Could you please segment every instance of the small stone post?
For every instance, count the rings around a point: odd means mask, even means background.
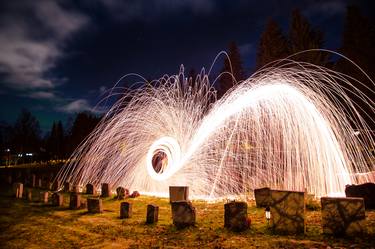
[[[37,186],[38,188],[42,188],[42,177],[38,177],[37,182]]]
[[[94,186],[92,184],[88,183],[86,186],[86,194],[93,195],[97,194],[95,192]]]
[[[101,187],[101,197],[109,197],[110,195],[110,188],[108,183],[103,183]]]
[[[36,186],[36,175],[34,174],[32,174],[32,185],[31,185],[34,189]]]
[[[59,193],[54,193],[52,196],[52,205],[55,206],[63,206],[63,195]]]
[[[13,184],[13,188],[14,194],[16,198],[22,198],[23,192],[23,184],[18,182]]]
[[[229,202],[224,205],[224,227],[225,227],[233,231],[239,232],[248,229],[250,224],[249,220],[247,216],[247,203],[245,202]]]
[[[81,198],[80,194],[79,194],[72,192],[70,195],[70,203],[69,205],[70,209],[79,209],[81,206]]]
[[[189,195],[189,187],[187,186],[169,186],[169,189],[170,203],[180,201],[188,201]]]
[[[118,200],[122,200],[128,197],[129,195],[129,190],[124,188],[125,187],[121,187],[121,186],[116,189],[117,197]]]
[[[157,222],[158,220],[158,215],[159,207],[155,205],[150,204],[147,206],[147,210],[146,223],[148,224],[152,224]]]
[[[26,191],[26,199],[31,202],[32,200],[32,189],[31,188],[27,188]]]
[[[132,216],[132,204],[128,202],[121,202],[120,207],[120,219],[129,218]]]
[[[195,209],[189,201],[176,201],[178,202],[173,202],[171,203],[172,207],[172,214],[173,224],[179,229],[195,225],[196,215],[196,211]]]
[[[88,212],[91,213],[102,213],[103,211],[102,200],[99,198],[87,198],[87,204]]]
[[[47,191],[44,191],[40,192],[40,202],[42,202],[44,204],[48,204],[48,193]]]

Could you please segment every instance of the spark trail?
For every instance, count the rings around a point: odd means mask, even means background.
[[[374,148],[374,142],[369,130],[369,125],[374,124],[375,102],[352,85],[345,75],[319,67],[301,63],[291,63],[281,67],[264,69],[234,87],[220,99],[216,101],[216,93],[204,71],[194,80],[185,78],[182,70],[179,75],[167,76],[151,83],[145,83],[144,87],[124,94],[111,108],[97,127],[73,154],[58,176],[60,182],[69,181],[77,185],[93,184],[98,187],[104,182],[159,196],[167,196],[169,185],[189,185],[192,198],[214,199],[232,195],[247,195],[255,188],[267,186],[278,189],[307,191],[318,196],[343,194],[346,184],[374,181],[373,176],[365,173],[375,170],[368,165],[370,153]],[[359,115],[358,107],[347,95],[348,90],[363,100],[369,111],[370,124]],[[356,129],[362,131],[359,138]]]

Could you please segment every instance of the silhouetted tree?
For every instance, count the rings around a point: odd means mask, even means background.
[[[375,26],[364,16],[363,16],[358,8],[350,5],[347,9],[346,19],[342,36],[342,44],[339,51],[353,61],[359,66],[373,79],[375,79],[375,50],[374,46],[375,42]],[[336,68],[341,71],[367,84],[368,79],[357,69],[352,64],[352,63],[341,57],[337,62]]]
[[[312,49],[318,49],[323,47],[323,33],[316,29],[312,28],[312,27],[306,18],[302,16],[299,10],[294,10],[292,14],[292,18],[289,30],[289,35],[290,53],[292,54],[300,52],[305,50]],[[318,65],[325,65],[328,63],[329,55],[328,53],[317,51],[311,52],[306,52],[292,57],[293,60],[307,62]]]
[[[361,14],[360,10],[356,7],[350,5],[347,9],[346,18],[342,38],[342,44],[339,51],[359,66],[375,81],[375,47],[374,49],[375,41],[375,26],[368,18]],[[357,88],[366,94],[371,100],[375,100],[374,87],[371,81],[356,67],[349,61],[340,57],[335,66],[335,69],[352,77],[364,84],[363,85],[353,80],[351,83]],[[363,117],[371,124],[375,126],[371,120],[372,117],[366,117],[367,113],[371,113],[371,111],[367,105],[365,105],[362,99],[348,91],[347,93],[353,101],[364,110],[358,110]]]
[[[15,123],[12,130],[11,143],[14,152],[22,154],[31,152],[35,153],[39,152],[41,139],[40,138],[40,128],[38,120],[27,110],[23,109],[20,114]]]
[[[69,144],[68,152],[69,154],[73,152],[78,146],[93,130],[99,122],[100,121],[100,117],[98,117],[90,113],[86,112],[80,112],[82,113],[78,113],[73,123],[70,133],[69,138],[69,142],[66,144]]]
[[[224,66],[222,70],[223,74],[221,75],[219,79],[218,94],[218,98],[220,98],[232,87],[239,81],[244,80],[245,76],[244,70],[242,64],[241,56],[240,55],[239,50],[235,42],[230,42],[228,48],[228,53],[229,59],[227,58],[224,59]],[[232,75],[228,74],[231,73]]]
[[[256,68],[258,69],[267,64],[276,60],[285,58],[289,55],[289,51],[288,42],[281,29],[277,23],[273,19],[269,19],[265,27],[265,29],[261,36],[256,57]]]
[[[64,135],[63,126],[60,120],[58,123],[53,123],[50,134],[48,138],[47,145],[47,149],[52,159],[62,159],[64,156]]]

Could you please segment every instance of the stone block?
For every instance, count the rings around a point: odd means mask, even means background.
[[[360,235],[366,233],[365,207],[363,198],[357,198],[351,197],[347,198],[321,197],[322,215],[322,221],[323,233],[327,234],[331,234],[337,236],[346,236]]]
[[[354,185],[347,185],[345,189],[346,196],[349,197],[359,197],[364,199],[365,207],[367,209],[375,209],[375,183],[364,183],[366,184]]]
[[[22,198],[23,192],[23,184],[18,182],[16,183],[14,183],[13,186],[13,192],[15,197],[18,198]]]
[[[152,224],[157,222],[158,220],[158,215],[159,207],[155,205],[151,204],[150,203],[147,207],[147,211],[146,222],[148,224]]]
[[[69,208],[72,209],[79,209],[81,206],[81,198],[80,194],[72,192],[70,195],[70,201]]]
[[[129,195],[129,190],[124,188],[125,187],[121,187],[121,186],[117,188],[116,191],[117,197],[115,197],[119,200],[122,200],[128,197]]]
[[[271,218],[270,220],[273,231],[279,234],[296,234],[305,233],[305,192],[288,191],[274,190],[270,190],[270,206]]]
[[[96,193],[95,189],[93,185],[89,183],[89,184],[86,185],[86,194],[93,195],[97,194]]]
[[[37,178],[37,183],[36,187],[38,188],[42,188],[42,178],[40,177]]]
[[[177,201],[171,203],[173,224],[179,229],[195,225],[196,217],[196,211],[191,202],[187,201]]]
[[[63,195],[59,193],[54,193],[52,196],[52,205],[55,206],[63,206]]]
[[[63,191],[66,192],[70,192],[72,187],[71,188],[71,183],[67,182],[65,182],[64,185]]]
[[[32,200],[32,189],[31,188],[27,188],[26,191],[26,199],[31,202]]]
[[[237,232],[243,231],[249,228],[250,224],[247,214],[247,203],[245,202],[229,202],[224,205],[224,227]]]
[[[140,196],[140,193],[137,191],[132,191],[134,192],[130,195],[128,196],[131,198],[135,198]]]
[[[42,191],[39,193],[40,201],[41,202],[44,204],[48,204],[48,200],[49,194],[47,191]]]
[[[87,204],[88,212],[91,213],[101,213],[103,212],[103,208],[102,201],[100,198],[87,198]]]
[[[110,187],[108,183],[103,183],[101,186],[101,197],[109,197],[111,193]]]
[[[183,201],[188,201],[189,199],[189,187],[187,186],[169,186],[169,189],[170,203],[174,202]]]
[[[254,194],[256,205],[259,208],[264,208],[268,206],[270,206],[270,188],[259,188],[261,189],[256,189],[254,190]]]
[[[121,202],[120,207],[120,219],[129,218],[132,216],[132,204],[128,202]]]
[[[36,186],[36,176],[37,175],[33,174],[32,175],[31,187],[35,188]]]

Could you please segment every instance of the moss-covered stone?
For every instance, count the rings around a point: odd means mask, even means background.
[[[305,193],[303,192],[286,191],[276,190],[270,190],[270,200],[271,222],[271,226],[274,232],[281,234],[296,234],[305,233]]]
[[[326,234],[332,234],[336,236],[342,236],[347,235],[351,236],[365,233],[366,231],[365,209],[364,202],[363,198],[344,198],[322,197],[321,200],[322,211],[321,212],[322,216],[322,220],[323,232]]]

